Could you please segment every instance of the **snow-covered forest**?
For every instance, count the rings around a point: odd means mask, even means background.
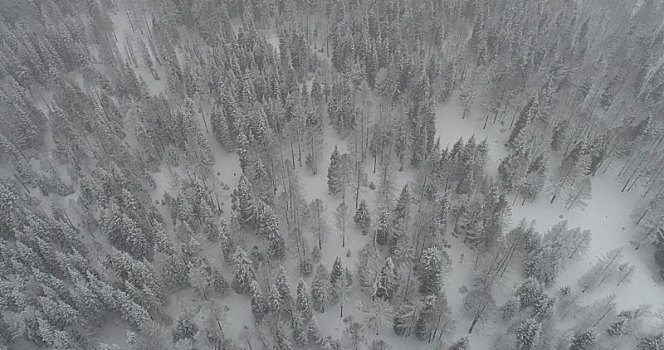
[[[289,350],[304,349],[577,350],[610,349],[664,350],[664,0],[0,0],[0,349],[185,350]]]

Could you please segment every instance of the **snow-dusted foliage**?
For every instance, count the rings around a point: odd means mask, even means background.
[[[664,291],[664,52],[661,1],[631,1],[401,0],[387,1],[43,0],[0,3],[0,349],[24,348],[133,350],[170,349],[458,349],[663,349],[661,296]]]

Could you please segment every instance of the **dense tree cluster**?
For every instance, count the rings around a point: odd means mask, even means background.
[[[96,342],[114,316],[128,330],[127,347],[135,349],[252,349],[252,345],[278,349],[389,349],[388,343],[373,336],[385,331],[452,350],[471,349],[469,338],[460,337],[447,298],[453,244],[473,267],[463,304],[471,332],[497,315],[506,322],[496,346],[513,349],[540,349],[559,345],[578,350],[601,346],[609,340],[646,350],[664,348],[662,334],[642,334],[639,324],[644,309],[616,311],[612,297],[581,309],[579,296],[609,285],[626,286],[635,270],[619,249],[607,251],[575,285],[559,293],[551,292],[563,268],[582,258],[590,243],[590,231],[559,222],[542,234],[524,221],[510,229],[511,207],[542,197],[568,210],[583,209],[592,197],[593,177],[615,165],[623,191],[642,190],[646,201],[633,215],[641,236],[655,243],[655,262],[664,270],[663,104],[661,5],[656,1],[610,1],[601,7],[591,2],[437,1],[188,1],[43,0],[0,4],[0,348],[28,346],[57,349],[120,348]],[[471,137],[452,141],[436,139],[436,106],[442,102],[458,103],[462,120],[478,109],[485,114],[484,127],[503,131],[506,150],[495,175],[489,165],[489,142]],[[224,316],[231,293],[252,315],[245,334],[227,334]],[[506,273],[522,277],[509,301],[496,306],[494,290]],[[338,309],[343,328],[340,340],[317,317]],[[560,327],[578,307],[583,312],[573,327]],[[305,181],[323,185],[307,194],[301,184]]]

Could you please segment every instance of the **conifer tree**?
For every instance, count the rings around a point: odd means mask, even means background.
[[[419,291],[423,294],[430,294],[437,295],[440,291],[442,284],[446,267],[446,263],[441,252],[435,247],[430,247],[423,252],[418,271],[418,277],[420,281]]]
[[[352,287],[352,278],[349,270],[342,267],[341,258],[337,257],[334,262],[330,276],[330,284],[331,288],[330,293],[330,300],[334,302],[339,302],[340,306],[340,316],[343,317],[344,303]]]
[[[223,108],[219,106],[215,106],[214,110],[210,118],[212,128],[214,135],[216,139],[222,146],[227,152],[231,152],[235,150],[234,140],[231,136],[226,116],[225,116]]]
[[[260,214],[258,217],[258,234],[265,238],[269,238],[279,231],[279,223],[271,207],[267,205],[263,206]]]
[[[330,273],[330,282],[333,286],[339,282],[341,281],[343,274],[343,269],[341,257],[337,256],[333,264],[332,269]]]
[[[242,224],[250,226],[255,225],[260,213],[260,207],[258,202],[254,196],[251,189],[251,184],[243,172],[240,178],[237,189],[233,193],[233,208],[238,212]]]
[[[348,327],[343,331],[344,340],[345,340],[347,344],[347,348],[352,349],[359,350],[359,345],[363,342],[365,337],[363,325],[358,322],[354,321],[349,323]]]
[[[568,192],[573,185],[584,175],[589,173],[590,161],[591,161],[590,157],[587,153],[587,144],[585,141],[581,141],[564,157],[552,185],[552,191],[553,195],[550,202],[553,203],[556,199],[560,195]]]
[[[329,291],[330,293],[330,280],[329,278],[330,274],[322,263],[317,265],[315,274],[311,289],[312,303],[313,309],[324,314],[325,308],[329,303],[330,299]]]
[[[279,294],[281,298],[282,303],[289,305],[292,301],[292,297],[290,289],[288,277],[286,271],[284,267],[280,265],[278,269],[275,283]]]
[[[261,288],[257,281],[254,280],[250,282],[249,289],[250,297],[251,311],[256,323],[260,323],[264,317],[267,311],[267,301],[264,297],[261,291]]]
[[[374,296],[386,300],[391,300],[395,293],[398,283],[395,266],[390,257],[385,259],[385,263],[381,269],[376,285]]]
[[[334,195],[337,195],[342,192],[343,182],[342,174],[344,170],[343,167],[341,156],[336,145],[335,144],[335,148],[330,158],[330,164],[328,168],[327,179],[328,188],[330,193]]]
[[[388,242],[391,235],[391,223],[389,211],[385,207],[379,211],[379,215],[378,220],[376,227],[376,234],[375,241],[380,245],[386,245]]]
[[[367,234],[371,224],[371,220],[367,205],[365,200],[362,200],[359,205],[354,216],[354,221],[362,230],[362,234]]]
[[[279,260],[283,259],[286,255],[286,251],[285,242],[279,231],[274,231],[268,239],[269,240],[268,251],[271,258],[275,260]]]
[[[533,278],[529,278],[517,289],[516,294],[518,298],[521,309],[533,307],[541,303],[542,300],[546,297],[542,284]]]
[[[521,112],[517,121],[513,128],[508,140],[508,144],[513,147],[517,147],[517,139],[522,136],[520,135],[524,132],[524,128],[530,124],[538,115],[539,101],[537,96],[532,96],[524,108]]]
[[[552,151],[559,152],[562,148],[566,136],[568,125],[568,121],[566,120],[555,124],[550,145]]]
[[[547,286],[549,286],[555,282],[561,265],[562,257],[562,243],[558,241],[548,243],[544,243],[528,257],[525,270],[526,276],[534,278]]]
[[[232,287],[235,292],[239,294],[246,294],[250,293],[251,282],[256,279],[252,263],[247,252],[240,248],[238,248],[233,256],[233,260],[236,273],[232,283]]]
[[[415,324],[415,328],[414,332],[418,339],[423,340],[428,340],[432,330],[432,325],[434,321],[434,316],[436,300],[436,295],[425,295],[422,301],[422,308],[420,311],[419,316]]]
[[[395,223],[405,220],[409,217],[410,209],[410,205],[411,197],[408,189],[408,185],[405,185],[402,189],[400,196],[397,202],[396,207],[394,211],[394,219]]]
[[[202,263],[197,266],[193,266],[190,262],[189,275],[189,284],[193,287],[197,294],[205,298],[207,297],[209,291],[213,285],[215,281],[210,266],[206,263]]]
[[[289,326],[282,322],[277,325],[275,333],[275,348],[278,350],[292,350],[293,348],[288,332]]]
[[[316,317],[312,317],[312,319],[309,325],[308,330],[308,338],[310,343],[316,344],[320,344],[323,339],[323,335],[322,335],[318,321]]]
[[[522,323],[517,326],[514,331],[516,337],[517,345],[517,350],[531,350],[536,349],[539,345],[540,341],[539,339],[542,328],[541,324],[536,320],[532,319],[528,319]]]
[[[296,309],[300,314],[304,320],[308,322],[311,319],[312,315],[311,305],[309,297],[309,293],[307,285],[303,279],[299,279],[298,283],[296,295]]]
[[[408,189],[408,185],[405,185],[402,189],[401,193],[396,205],[392,219],[392,227],[391,234],[388,238],[388,244],[392,246],[396,245],[400,237],[404,235],[407,229],[410,217],[410,205],[411,197]]]

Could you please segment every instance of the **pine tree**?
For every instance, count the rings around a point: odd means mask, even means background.
[[[410,205],[411,197],[409,192],[408,185],[405,185],[402,189],[400,196],[397,202],[396,207],[394,211],[394,220],[396,224],[404,220],[408,219],[410,211]]]
[[[199,296],[206,298],[215,281],[213,276],[211,267],[206,263],[202,263],[197,266],[193,266],[190,262],[189,275],[189,283],[194,289]]]
[[[401,336],[405,336],[407,331],[409,327],[409,321],[412,317],[413,313],[412,307],[404,303],[398,308],[393,320],[393,330],[396,335]]]
[[[544,186],[547,174],[547,160],[544,155],[540,155],[531,162],[526,173],[526,182],[519,185],[518,188],[518,193],[523,197],[522,206],[528,200],[532,201],[537,198]]]
[[[74,307],[80,312],[85,319],[90,320],[98,320],[102,318],[105,310],[102,301],[99,296],[91,290],[87,282],[82,275],[79,275],[75,283],[75,289],[70,290],[71,295]],[[2,344],[2,332],[0,332],[0,344]],[[2,318],[0,318],[0,329],[2,329]],[[70,275],[74,274],[73,270],[70,271]]]
[[[562,253],[562,242],[555,241],[550,243],[544,243],[528,257],[525,270],[526,276],[535,278],[538,281],[547,286],[552,285],[557,277],[561,265]]]
[[[482,250],[486,251],[495,246],[502,235],[504,226],[506,226],[505,220],[509,214],[509,205],[504,195],[500,193],[497,187],[491,186],[488,192],[485,196],[485,200],[481,212],[483,214],[482,218],[480,234],[473,243],[478,244]]]
[[[504,191],[510,192],[516,189],[526,175],[528,164],[527,165],[528,160],[525,155],[515,152],[511,152],[508,156],[502,159],[498,168],[498,173],[500,182]]]
[[[589,155],[587,152],[587,142],[582,140],[563,158],[561,165],[555,178],[552,185],[552,189],[553,195],[550,202],[553,203],[559,195],[569,192],[571,186],[572,186],[578,181],[580,177],[589,173],[590,162],[591,160]]]
[[[445,193],[445,195],[437,201],[437,208],[435,214],[434,221],[435,223],[436,235],[439,235],[440,237],[444,236],[447,230],[450,211],[451,210],[450,203],[450,198],[448,193]]]
[[[391,231],[392,229],[390,216],[389,212],[386,208],[382,208],[379,212],[378,222],[376,228],[376,235],[375,240],[379,245],[383,245],[387,244],[389,239],[391,235]]]
[[[60,329],[63,329],[78,324],[81,320],[80,313],[74,309],[68,304],[62,301],[58,298],[54,300],[51,296],[45,296],[43,297],[39,297],[39,303],[46,319],[48,320],[50,324]]]
[[[268,253],[272,259],[279,260],[285,256],[285,242],[279,231],[279,223],[270,206],[264,205],[261,213],[258,219],[258,230],[259,234],[268,240]]]
[[[357,350],[359,349],[359,345],[363,342],[365,337],[363,324],[353,321],[348,326],[343,332],[344,339],[348,345],[347,344],[347,348]]]
[[[267,205],[262,207],[261,212],[258,217],[258,232],[262,237],[267,238],[273,236],[275,232],[278,232],[279,228],[279,223],[271,207]]]
[[[388,325],[393,316],[393,309],[389,302],[385,300],[381,299],[377,299],[372,301],[368,306],[364,304],[360,304],[360,309],[365,315],[366,321],[370,329],[375,330],[377,336],[380,334],[380,331],[383,326]]]
[[[363,234],[367,234],[371,224],[371,220],[367,205],[365,200],[362,200],[359,205],[354,216],[354,221],[361,229]]]
[[[256,279],[252,263],[247,253],[242,248],[238,248],[233,256],[234,266],[236,271],[235,276],[232,282],[232,287],[235,292],[239,294],[246,294],[250,293],[250,283]]]
[[[278,269],[275,283],[282,302],[287,305],[291,304],[292,298],[291,292],[290,290],[289,281],[284,267],[280,265]]]
[[[408,227],[410,216],[410,205],[411,197],[408,189],[408,185],[405,185],[402,189],[401,193],[396,205],[392,219],[392,223],[393,227],[391,231],[392,234],[388,237],[388,244],[391,246],[395,246],[398,242],[400,237],[404,235]]]
[[[513,147],[516,147],[516,143],[517,139],[524,129],[527,126],[537,117],[538,113],[539,101],[537,96],[532,96],[520,114],[518,119],[512,130],[512,131],[508,140],[508,144]]]
[[[258,202],[252,194],[251,184],[243,172],[240,178],[237,189],[233,193],[233,208],[238,211],[242,224],[251,226],[256,224],[256,220],[258,220],[260,207]]]
[[[284,305],[280,293],[275,283],[270,285],[266,299],[267,309],[269,312],[273,312],[277,313],[284,309]]]
[[[293,335],[296,343],[303,345],[307,345],[309,340],[308,337],[308,321],[306,317],[302,315],[298,315],[300,316],[295,317],[293,323]]]
[[[225,295],[228,291],[230,288],[230,286],[224,277],[219,270],[213,268],[212,275],[213,280],[212,284],[215,292],[219,294],[220,295]]]
[[[342,187],[344,186],[342,177],[344,172],[341,155],[340,155],[337,147],[335,144],[335,148],[330,158],[330,164],[327,175],[328,180],[327,181],[329,192],[334,195],[338,195],[342,191]]]
[[[477,146],[474,136],[472,136],[462,148],[458,157],[458,161],[456,164],[456,174],[458,181],[455,191],[459,194],[470,194],[475,189],[475,185],[480,179],[480,175],[477,171],[480,166],[480,158],[478,157]]]
[[[145,234],[137,222],[125,213],[122,208],[112,201],[102,217],[102,225],[103,231],[108,236],[110,241],[117,247],[126,251],[131,254],[134,258],[139,259],[147,257],[151,254],[152,248],[147,236]]]
[[[391,300],[395,293],[398,283],[395,266],[390,257],[385,259],[385,263],[382,268],[378,277],[376,284],[374,295],[379,298],[386,300]]]
[[[43,341],[50,346],[50,348],[55,350],[82,349],[71,336],[68,332],[62,331],[54,327],[48,323],[48,321],[38,317],[37,321],[39,329],[40,336]]]
[[[546,297],[542,284],[533,278],[529,278],[517,289],[516,293],[521,309],[524,309],[538,305]]]
[[[333,264],[332,269],[330,273],[330,282],[333,286],[341,281],[341,280],[343,276],[343,269],[341,257],[337,256]]]
[[[423,252],[418,271],[418,277],[420,281],[419,291],[423,294],[430,294],[437,295],[440,291],[442,285],[444,273],[447,265],[442,253],[435,247],[430,247]]]
[[[275,337],[275,346],[276,350],[292,350],[293,348],[288,332],[289,325],[283,323],[279,323],[276,328]]]
[[[550,146],[553,152],[558,152],[561,150],[566,137],[567,130],[569,121],[565,121],[557,123],[554,128],[553,132]]]
[[[540,341],[540,337],[542,326],[537,320],[532,319],[528,319],[522,323],[517,326],[514,331],[516,337],[517,345],[517,350],[531,350],[536,349],[539,345]]]
[[[420,311],[418,319],[415,324],[415,328],[414,332],[418,339],[423,340],[428,340],[432,330],[432,325],[434,321],[434,315],[436,300],[436,295],[426,295],[422,301],[422,308]]]
[[[215,106],[214,110],[210,118],[212,128],[214,135],[216,139],[222,146],[227,152],[231,152],[235,150],[234,140],[231,136],[226,116],[225,116],[223,108],[219,106]]]
[[[18,203],[18,198],[11,189],[2,182],[0,182],[0,237],[6,238],[13,237],[14,219],[17,215]]]
[[[503,320],[509,321],[517,314],[520,309],[519,297],[513,297],[507,301],[501,306],[499,307],[499,311]]]
[[[280,260],[284,258],[286,254],[285,242],[283,238],[280,233],[276,230],[269,238],[268,252],[271,258],[275,260]]]
[[[643,314],[643,310],[639,308],[640,309],[628,310],[620,312],[617,316],[617,320],[610,325],[606,330],[607,334],[612,337],[615,337],[632,334],[638,328],[637,324],[639,319]]]
[[[256,323],[260,323],[265,316],[267,312],[267,302],[262,293],[261,288],[257,281],[251,281],[249,286],[251,299],[250,303],[251,305],[251,311]]]
[[[303,279],[299,279],[298,283],[296,295],[296,309],[302,316],[304,320],[308,322],[312,316],[311,304],[310,302],[308,289],[307,285]]]
[[[323,335],[322,335],[318,321],[316,317],[312,317],[312,319],[309,325],[308,330],[308,338],[310,343],[316,344],[320,344],[323,339]]]
[[[317,265],[315,274],[311,289],[312,303],[313,309],[324,314],[325,308],[329,303],[330,297],[329,293],[330,291],[330,280],[329,278],[330,274],[322,263]]]
[[[592,198],[592,183],[589,177],[583,177],[583,178],[575,182],[570,190],[567,194],[565,199],[566,203],[565,209],[569,210],[575,207],[579,207],[582,211],[587,205],[587,201]]]
[[[229,235],[229,231],[225,229],[220,232],[220,243],[221,249],[223,256],[225,262],[230,263],[232,262],[232,258],[235,247],[235,243],[233,239]],[[231,219],[231,225],[239,226],[238,220],[237,216]]]

